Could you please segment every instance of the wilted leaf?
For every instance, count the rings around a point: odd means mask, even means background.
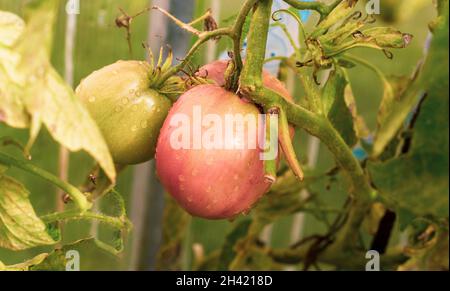
[[[28,198],[29,193],[22,184],[7,176],[0,176],[0,247],[16,250],[21,250],[43,245],[50,245],[56,243],[47,232],[45,224],[37,217],[31,204]]]
[[[11,126],[21,128],[28,126],[29,122],[29,117],[26,111],[23,103],[19,96],[20,88],[13,80],[16,74],[15,66],[17,65],[20,59],[20,55],[12,51],[10,47],[14,44],[21,35],[25,27],[25,24],[21,18],[12,13],[0,11],[0,101],[0,122],[3,121]]]
[[[0,46],[0,94],[2,101],[0,108],[0,120],[4,120],[7,124],[17,127],[25,127],[29,125],[29,118],[24,109],[32,116],[30,146],[39,132],[41,122],[45,124],[53,138],[71,151],[85,150],[96,159],[113,182],[116,176],[114,165],[106,144],[97,126],[81,103],[75,96],[72,90],[57,73],[50,63],[49,56],[51,47],[53,27],[58,1],[53,0],[45,1],[40,0],[31,2],[26,11],[28,16],[26,28],[20,36],[21,31],[16,29],[17,36],[9,37],[10,41],[15,40],[14,45],[10,48],[4,48]]]
[[[413,124],[412,140],[408,152],[401,156],[382,163],[373,162],[369,164],[370,173],[374,184],[387,199],[394,201],[400,208],[405,208],[417,215],[434,215],[440,217],[449,217],[449,182],[448,178],[449,158],[449,138],[448,134],[449,124],[448,45],[448,3],[447,1],[446,20],[436,29],[428,57],[419,77],[413,86],[418,87],[414,92],[424,90],[427,94],[419,109],[418,114]]]
[[[25,28],[25,24],[23,20],[15,14],[8,12],[0,11],[0,46],[4,46],[9,47],[13,45],[18,39]]]

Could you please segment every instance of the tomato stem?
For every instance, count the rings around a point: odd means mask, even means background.
[[[92,203],[89,202],[84,194],[79,191],[76,187],[60,179],[51,173],[32,164],[30,162],[19,160],[6,154],[0,152],[0,164],[4,164],[8,166],[13,166],[23,170],[27,172],[37,176],[53,184],[58,187],[70,196],[70,198],[74,201],[78,208],[77,212],[84,212],[92,207]]]
[[[341,228],[334,243],[327,250],[339,253],[352,248],[357,240],[358,230],[370,205],[373,191],[365,174],[358,160],[354,157],[352,152],[345,142],[342,137],[322,114],[310,111],[298,105],[285,100],[280,94],[264,87],[262,83],[262,68],[264,63],[268,30],[271,16],[271,8],[272,0],[260,0],[253,15],[248,38],[247,58],[240,77],[240,89],[241,93],[266,109],[277,105],[286,115],[286,119],[291,123],[305,130],[312,135],[318,137],[333,153],[338,164],[350,178],[352,185],[350,194],[352,201],[346,224]]]

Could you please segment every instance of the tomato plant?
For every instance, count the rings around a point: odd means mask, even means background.
[[[368,255],[380,255],[380,270],[448,270],[448,0],[438,0],[432,5],[423,1],[386,1],[379,15],[373,14],[373,1],[355,0],[314,1],[282,0],[244,0],[234,16],[224,20],[199,2],[192,21],[186,22],[163,7],[147,7],[131,15],[121,8],[109,26],[105,24],[107,12],[102,5],[95,25],[101,26],[99,46],[108,39],[107,49],[123,49],[105,62],[90,56],[93,39],[86,43],[87,49],[74,61],[82,63],[73,87],[73,67],[68,54],[74,50],[67,47],[64,59],[54,43],[62,35],[56,23],[67,18],[67,33],[73,28],[74,14],[60,16],[61,0],[35,0],[24,3],[22,12],[0,2],[0,270],[67,270],[68,253],[76,250],[91,258],[99,256],[99,249],[115,255],[131,248],[125,257],[138,257],[149,240],[159,248],[151,268],[202,270],[283,270],[289,266],[298,269],[365,270]],[[154,59],[151,42],[142,41],[143,19],[150,14],[174,23],[193,39],[184,56],[174,58],[170,48]],[[227,51],[222,59],[198,61],[204,44],[215,45]],[[54,208],[46,196],[50,184],[65,193]],[[141,42],[148,60],[127,59]],[[154,171],[167,194],[162,195],[148,173]],[[126,38],[115,39],[103,31],[115,32],[126,28]],[[147,193],[143,184],[153,186],[150,197],[136,199],[136,192]],[[160,223],[158,229],[145,229],[144,217]],[[254,123],[225,123],[231,114]],[[94,17],[88,17],[79,24],[85,34]],[[164,197],[165,204],[155,211],[147,209]],[[155,157],[155,168],[149,163],[129,168]],[[304,226],[298,224],[298,214],[306,217]],[[28,260],[18,259],[19,254],[31,255]],[[218,219],[230,219],[225,228]],[[204,242],[210,231],[213,243]],[[130,232],[133,240],[123,240]],[[67,152],[73,165],[67,165]],[[98,54],[107,54],[101,46]],[[318,150],[323,156],[317,161]]]

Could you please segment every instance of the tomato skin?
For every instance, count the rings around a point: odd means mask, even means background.
[[[76,94],[83,102],[100,129],[108,146],[114,161],[118,164],[135,164],[144,162],[153,158],[159,131],[171,106],[171,101],[163,95],[154,90],[149,88],[151,67],[147,62],[135,61],[119,61],[94,72],[83,80],[76,90]]]
[[[156,166],[159,179],[171,195],[177,200],[180,205],[192,215],[210,219],[219,219],[230,218],[248,210],[270,187],[270,183],[265,180],[263,162],[258,155],[262,151],[258,148],[232,149],[174,149],[170,143],[171,135],[175,129],[170,123],[172,118],[178,114],[185,114],[193,121],[193,107],[200,105],[202,118],[209,114],[218,114],[224,121],[224,114],[250,114],[258,118],[259,111],[256,106],[243,100],[236,95],[216,85],[201,85],[193,88],[182,95],[172,108],[162,128],[158,141],[156,159]],[[259,123],[256,131],[245,130],[245,139],[257,140],[264,129]]]

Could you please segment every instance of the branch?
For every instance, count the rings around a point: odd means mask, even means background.
[[[83,212],[91,208],[92,204],[87,200],[86,196],[82,193],[75,187],[67,182],[63,181],[54,175],[47,171],[35,166],[28,162],[20,160],[3,153],[0,153],[0,164],[3,164],[16,167],[39,177],[55,185],[67,193],[70,197],[75,203],[79,209],[79,211]]]
[[[333,245],[333,251],[339,253],[353,247],[355,243],[359,228],[370,205],[373,191],[358,160],[354,157],[352,152],[338,132],[334,128],[328,120],[324,116],[311,112],[300,106],[287,101],[277,93],[264,87],[262,83],[262,70],[265,56],[267,36],[271,14],[271,8],[272,0],[261,0],[258,4],[257,8],[253,16],[248,39],[248,45],[247,60],[242,71],[240,79],[240,90],[243,95],[248,97],[253,101],[266,109],[277,106],[286,113],[289,122],[302,128],[311,134],[319,138],[329,149],[333,153],[338,164],[346,172],[350,179],[352,184],[351,195],[353,199],[351,203],[351,208],[347,222],[337,235],[336,241]]]

